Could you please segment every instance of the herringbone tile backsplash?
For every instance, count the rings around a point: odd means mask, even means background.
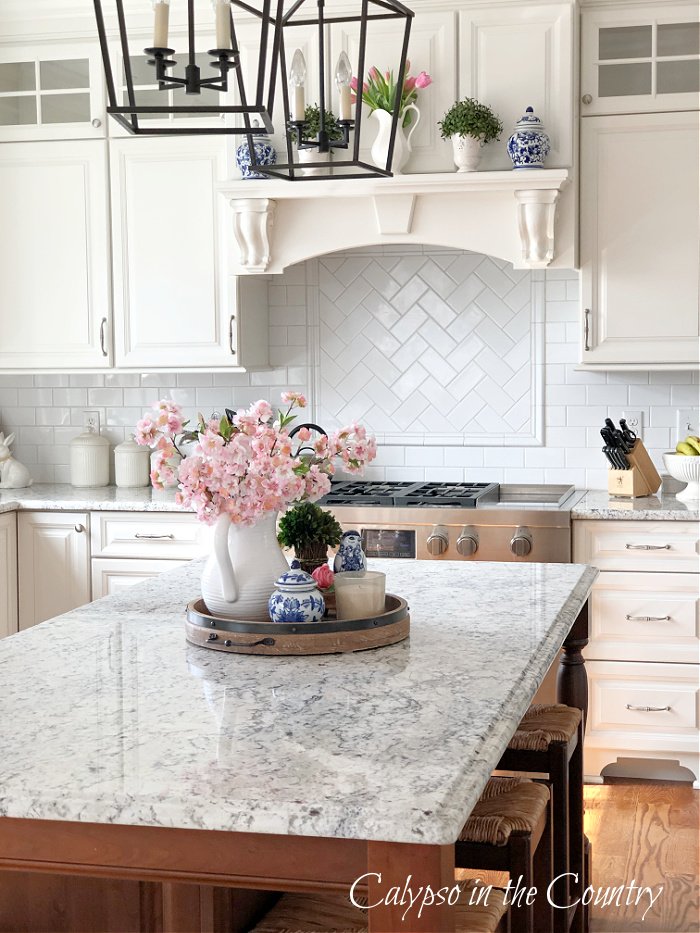
[[[17,432],[16,454],[30,469],[36,482],[69,481],[69,440],[81,431],[84,408],[100,410],[105,434],[116,444],[129,434],[143,410],[158,398],[170,396],[182,404],[188,415],[244,406],[260,398],[276,399],[287,386],[306,392],[311,399],[310,418],[328,427],[358,419],[370,425],[382,441],[377,461],[367,470],[370,478],[571,483],[596,489],[606,487],[606,468],[598,429],[606,414],[618,419],[624,407],[643,411],[645,440],[659,466],[662,452],[675,444],[676,409],[698,407],[698,373],[594,373],[577,371],[580,318],[578,274],[570,271],[521,272],[498,260],[460,251],[397,246],[335,254],[295,266],[270,282],[270,370],[249,374],[163,373],[41,376],[0,376],[0,430]]]

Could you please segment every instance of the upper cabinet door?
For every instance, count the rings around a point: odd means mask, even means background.
[[[226,177],[225,143],[218,137],[146,138],[111,140],[111,163],[116,365],[127,368],[176,368],[236,365],[235,327],[226,297],[225,259],[231,210],[215,189],[216,181]]]
[[[106,142],[100,140],[15,143],[0,146],[0,201],[2,216],[0,227],[0,369],[51,370],[100,369],[110,366],[110,272]]]
[[[700,90],[700,26],[697,0],[689,2],[661,3],[616,8],[586,9],[582,15],[582,49],[581,116],[601,114],[697,109]]]
[[[105,102],[100,51],[96,42],[31,47],[11,46],[0,49],[0,142],[45,139],[97,138],[105,135]]]
[[[587,364],[632,364],[663,368],[669,364],[686,369],[698,363],[699,310],[698,147],[699,113],[670,113],[596,117],[583,121],[581,140],[581,234],[582,305],[584,310],[582,363]]]
[[[460,55],[459,98],[472,97],[492,108],[500,116],[504,127],[501,139],[484,147],[480,170],[500,170],[513,168],[505,145],[516,124],[529,105],[544,122],[552,146],[546,167],[570,167],[573,161],[573,109],[574,33],[571,3],[496,3],[460,11],[459,19]]]
[[[455,12],[419,12],[415,15],[411,29],[409,52],[410,72],[414,76],[425,70],[431,75],[434,84],[418,93],[417,105],[420,111],[420,121],[411,139],[412,154],[403,171],[414,173],[427,173],[454,170],[451,145],[441,140],[437,122],[456,99],[457,88],[455,26]],[[382,73],[390,68],[395,69],[400,59],[403,31],[393,20],[378,20],[371,23],[368,32],[365,71],[375,65]],[[346,50],[355,67],[358,60],[359,30],[357,23],[348,23],[331,26],[331,61],[334,67],[341,51]],[[361,158],[371,164],[370,148],[377,134],[374,121],[365,107],[363,118],[362,138],[369,144],[361,149]],[[334,113],[338,110],[337,93],[334,83],[329,93]],[[409,133],[413,127],[413,122],[404,132]]]

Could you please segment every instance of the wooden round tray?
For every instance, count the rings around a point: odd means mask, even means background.
[[[407,602],[399,596],[386,594],[385,613],[372,618],[353,620],[337,620],[331,617],[315,623],[264,623],[230,619],[209,614],[202,598],[194,600],[187,605],[185,624],[187,641],[199,646],[227,652],[262,655],[308,655],[359,651],[394,644],[406,638],[411,628]]]

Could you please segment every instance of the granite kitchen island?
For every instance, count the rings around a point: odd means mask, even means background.
[[[142,929],[213,930],[216,886],[277,890],[347,890],[355,879],[369,872],[372,899],[411,874],[415,884],[450,885],[454,866],[453,843],[543,677],[566,639],[570,646],[561,686],[570,699],[581,690],[580,646],[586,642],[586,602],[598,571],[584,565],[374,561],[371,567],[387,572],[387,590],[405,596],[411,608],[411,636],[401,644],[352,655],[288,658],[229,655],[186,644],[183,607],[197,595],[202,563],[195,563],[0,641],[0,906],[13,910],[13,874],[40,890],[43,874],[131,880],[140,883]],[[369,911],[370,930],[450,930],[451,909],[441,906],[401,923],[389,907]]]

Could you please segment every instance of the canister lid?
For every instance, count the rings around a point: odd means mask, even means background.
[[[81,434],[72,439],[70,443],[70,447],[108,447],[110,443],[108,439],[100,434],[88,431]]]

